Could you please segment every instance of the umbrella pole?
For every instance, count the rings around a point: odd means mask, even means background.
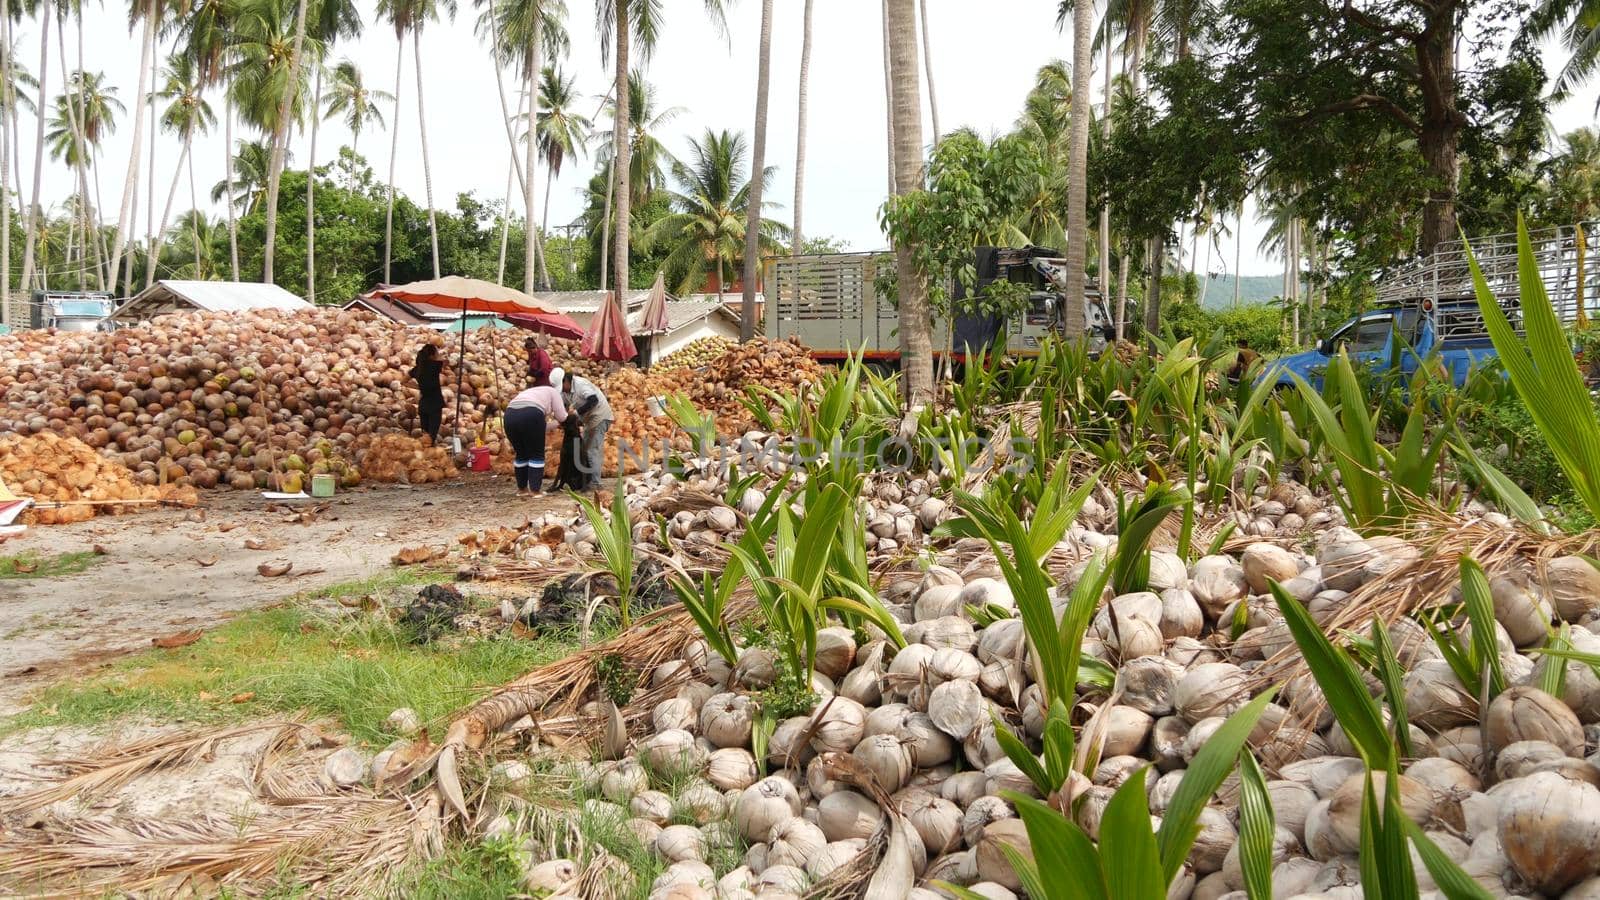
[[[459,427],[461,410],[462,387],[464,372],[464,359],[466,328],[467,300],[463,297],[462,306],[461,333],[458,355],[457,373],[458,377],[455,408],[455,421],[454,428],[458,445],[456,449],[460,449],[459,444],[461,432]]]

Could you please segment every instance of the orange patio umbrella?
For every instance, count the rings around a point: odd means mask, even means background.
[[[456,413],[454,426],[459,441],[459,425],[466,331],[465,315],[470,311],[504,315],[515,314],[560,314],[557,310],[516,289],[484,280],[457,276],[448,276],[396,286],[382,285],[372,291],[370,295],[402,301],[410,304],[452,311],[459,310],[463,316],[457,370]]]

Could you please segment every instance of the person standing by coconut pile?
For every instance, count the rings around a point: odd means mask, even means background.
[[[603,392],[590,380],[569,372],[564,374],[563,393],[567,408],[578,417],[582,427],[578,468],[585,491],[599,486],[602,467],[605,436],[614,420],[612,410]]]
[[[538,493],[542,490],[545,466],[546,429],[549,422],[561,423],[567,420],[568,414],[560,391],[549,382],[549,372],[544,372],[532,386],[516,395],[507,406],[504,415],[504,430],[514,450],[514,468],[518,493]]]
[[[417,382],[419,388],[418,413],[421,429],[427,437],[430,446],[435,445],[441,424],[444,402],[442,391],[443,362],[438,358],[436,345],[426,344],[418,350],[413,368],[407,374]]]
[[[537,385],[548,380],[554,369],[552,360],[547,351],[548,337],[540,333],[528,337],[524,342],[524,347],[528,354],[529,372],[533,384]],[[554,384],[559,390],[559,381]]]

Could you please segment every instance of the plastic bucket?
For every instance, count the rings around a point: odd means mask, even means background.
[[[487,472],[491,470],[492,458],[488,447],[473,447],[468,450],[469,470],[475,472]]]
[[[328,498],[334,496],[336,483],[334,476],[330,474],[316,474],[311,477],[311,495],[316,498]]]

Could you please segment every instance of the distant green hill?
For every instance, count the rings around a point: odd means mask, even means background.
[[[1241,305],[1265,302],[1279,296],[1282,291],[1283,280],[1281,276],[1245,276],[1239,279],[1239,301]],[[1206,281],[1203,302],[1204,307],[1215,309],[1228,308],[1233,302],[1235,276],[1225,274],[1212,277]]]

